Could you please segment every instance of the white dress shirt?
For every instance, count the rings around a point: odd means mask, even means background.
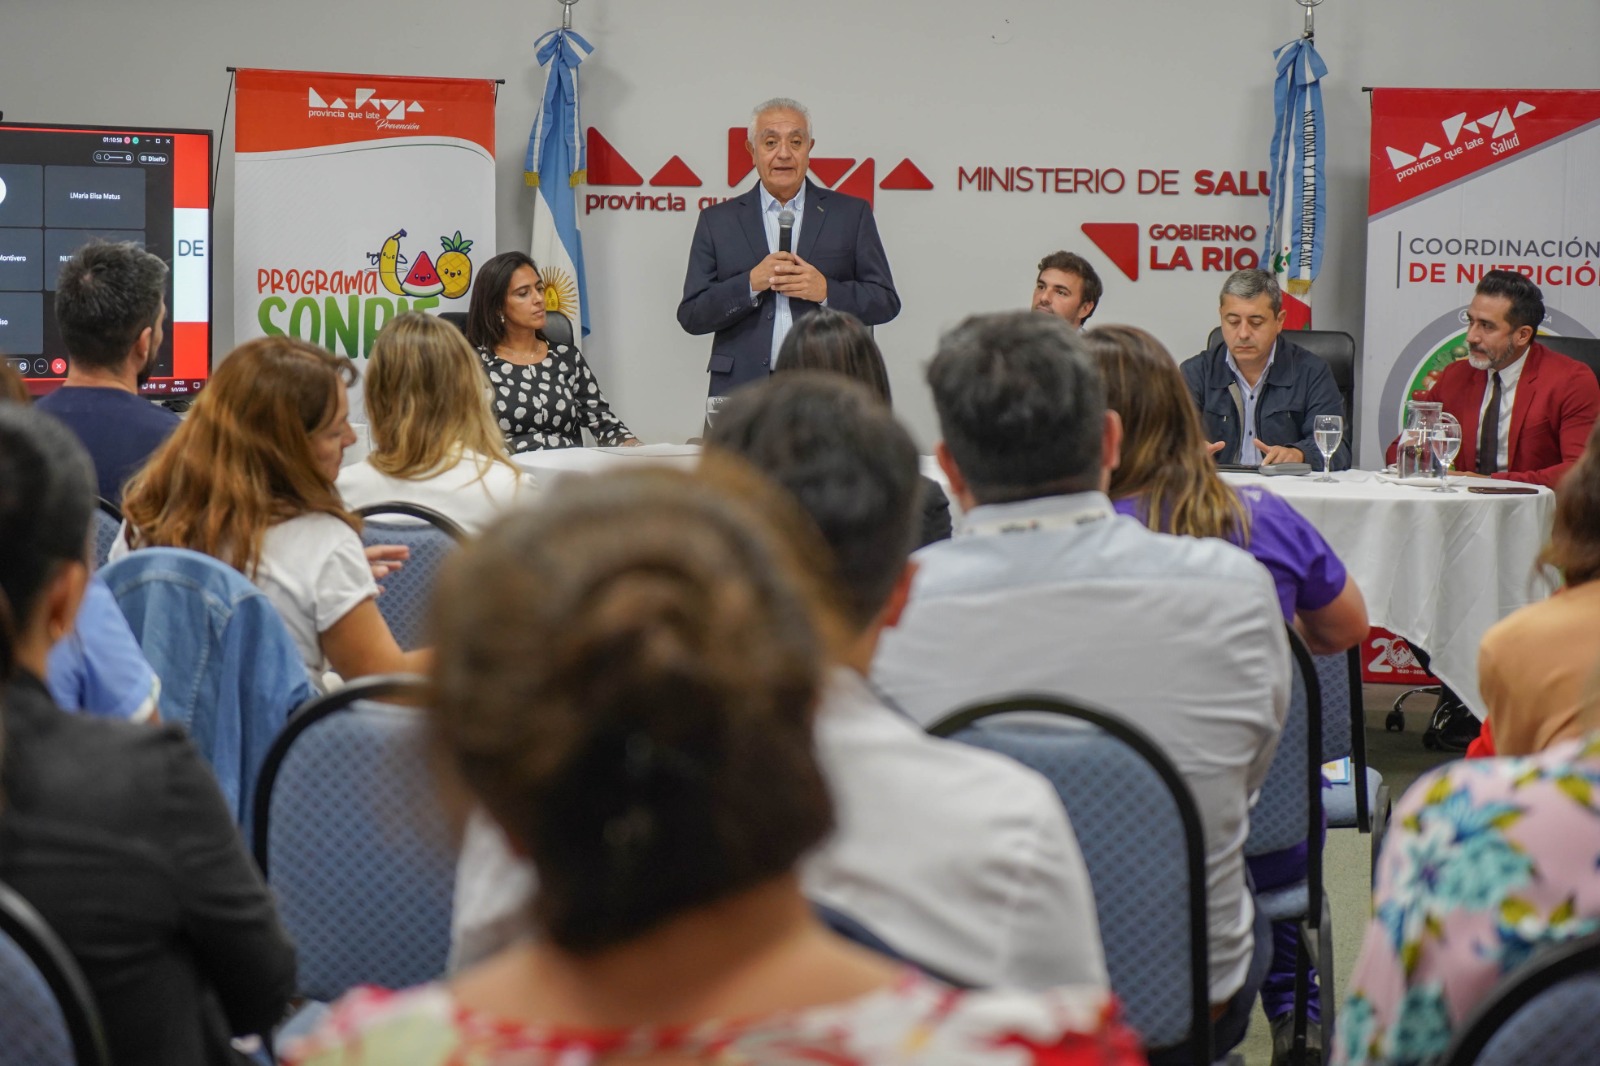
[[[1271,577],[1249,554],[1221,540],[1177,537],[1152,532],[1131,518],[1114,515],[1104,494],[1095,492],[976,507],[966,517],[971,534],[922,548],[909,603],[897,626],[884,631],[872,673],[880,690],[919,722],[929,723],[971,702],[1026,691],[1043,691],[1100,705],[1138,726],[1160,745],[1186,779],[1199,809],[1206,843],[1212,1003],[1224,1002],[1242,986],[1251,956],[1253,907],[1244,879],[1243,849],[1252,797],[1265,779],[1289,704],[1290,666],[1282,616]]]
[[[839,667],[833,673],[815,727],[817,754],[835,801],[836,832],[801,865],[806,895],[854,917],[910,959],[958,980],[978,985],[1041,989],[1068,984],[1107,985],[1091,886],[1078,846],[1055,790],[1043,777],[999,755],[928,736],[903,715],[883,705],[858,674]],[[532,868],[512,855],[499,831],[481,814],[470,821],[458,869],[452,943],[452,968],[478,960],[525,932],[527,903],[535,887]]]
[[[1509,366],[1498,371],[1501,382],[1501,399],[1498,425],[1497,456],[1496,470],[1504,471],[1509,469],[1509,444],[1511,436],[1511,420],[1517,385],[1527,362],[1527,350]],[[1479,420],[1478,425],[1481,432],[1488,410],[1488,405],[1493,393],[1494,371],[1487,374],[1483,398],[1480,403]]]
[[[794,213],[790,251],[797,253],[804,216],[806,185],[802,180],[799,190],[791,200],[785,203],[779,201],[761,183],[758,194],[769,253],[778,252],[780,234],[779,215],[785,209]],[[775,293],[773,334],[769,367],[775,367],[782,341],[793,324],[789,296]],[[752,292],[753,299],[760,295]]]

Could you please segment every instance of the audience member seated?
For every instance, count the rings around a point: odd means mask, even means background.
[[[294,337],[278,336],[248,341],[224,359],[182,425],[127,487],[124,534],[111,552],[116,559],[132,547],[166,546],[190,549],[214,556],[241,571],[260,587],[282,616],[316,685],[330,669],[344,678],[426,668],[429,651],[401,652],[375,604],[378,588],[359,536],[359,519],[347,510],[335,487],[343,452],[356,438],[348,422],[347,385],[355,379],[350,362]]]
[[[1044,993],[960,992],[835,937],[813,916],[795,866],[834,826],[828,789],[812,750],[811,724],[825,685],[827,631],[792,545],[740,498],[675,471],[647,471],[560,483],[539,508],[512,512],[447,565],[437,606],[439,702],[431,719],[441,768],[488,811],[540,874],[540,890],[528,906],[536,934],[448,982],[402,992],[361,989],[344,998],[318,1033],[287,1049],[290,1063],[547,1064],[600,1061],[713,1062],[1126,1063],[1141,1060],[1104,989],[1077,986]]]
[[[1339,1016],[1333,1064],[1421,1064],[1434,1061],[1492,990],[1544,946],[1600,929],[1600,746],[1600,675],[1590,674],[1577,720],[1578,737],[1558,742],[1531,756],[1456,760],[1419,778],[1395,807],[1379,861],[1370,923]]]
[[[1600,411],[1600,384],[1588,366],[1544,346],[1535,339],[1546,314],[1541,290],[1521,272],[1491,269],[1479,280],[1467,312],[1466,357],[1448,364],[1431,387],[1415,395],[1415,399],[1439,403],[1459,421],[1463,438],[1454,464],[1458,473],[1492,477],[1556,488],[1565,472],[1579,459]],[[1389,444],[1388,462],[1395,462],[1398,440]]]
[[[1108,407],[1120,415],[1124,433],[1120,464],[1111,475],[1109,490],[1115,509],[1158,531],[1188,536],[1221,538],[1248,550],[1271,574],[1285,621],[1296,625],[1316,654],[1335,654],[1358,644],[1369,631],[1363,596],[1330,546],[1311,524],[1277,495],[1255,486],[1231,487],[1217,474],[1181,373],[1165,348],[1149,333],[1129,326],[1106,326],[1086,332],[1082,339],[1105,379]],[[1274,958],[1261,992],[1263,1007],[1274,1033],[1274,1064],[1289,1061],[1299,924],[1288,920],[1273,924]],[[1257,890],[1285,887],[1306,879],[1306,844],[1247,860]],[[1309,1016],[1314,1023],[1321,1017],[1313,969]],[[1312,1045],[1320,1049],[1321,1029],[1313,1025],[1309,1032]]]
[[[1344,402],[1328,366],[1320,357],[1280,336],[1286,320],[1280,288],[1271,272],[1253,270],[1237,270],[1226,280],[1220,295],[1221,341],[1214,347],[1183,362],[1181,370],[1192,399],[1202,416],[1204,432],[1220,463],[1254,465],[1307,461],[1318,454],[1313,434],[1317,415],[1344,415]],[[1349,469],[1352,459],[1351,446],[1346,438],[1331,457],[1330,470]]]
[[[1529,755],[1580,735],[1579,708],[1586,687],[1600,668],[1600,568],[1600,428],[1596,427],[1582,456],[1562,480],[1557,500],[1551,541],[1540,560],[1561,572],[1566,587],[1549,600],[1526,606],[1493,626],[1484,636],[1479,650],[1479,687],[1488,710],[1486,734],[1493,737],[1494,750],[1501,755]]]
[[[0,669],[9,679],[3,688],[3,758],[0,773],[0,878],[28,899],[61,938],[85,974],[106,1029],[111,1059],[117,1063],[208,1064],[245,1061],[230,1050],[230,1035],[264,1032],[280,1018],[294,987],[295,955],[276,918],[273,903],[234,829],[232,817],[209,770],[178,727],[155,728],[61,712],[42,683],[48,649],[70,629],[89,577],[86,547],[94,503],[94,473],[89,458],[70,432],[47,415],[0,403],[0,657]]]
[[[854,316],[825,307],[795,321],[782,342],[775,366],[777,372],[796,370],[822,370],[843,374],[863,384],[888,407],[892,408],[892,394],[883,357],[870,331]],[[921,477],[921,518],[916,548],[951,537],[952,525],[948,499],[938,483],[926,477]]]
[[[357,509],[377,503],[397,501],[421,505],[445,515],[469,533],[474,533],[535,486],[533,476],[512,465],[490,411],[477,357],[458,329],[431,315],[412,311],[389,322],[373,342],[364,381],[364,397],[372,438],[372,451],[362,462],[341,468],[336,484],[347,506]]]
[[[864,680],[880,633],[897,619],[911,575],[907,562],[918,513],[917,454],[908,436],[874,394],[832,374],[791,372],[737,392],[719,415],[708,443],[707,477],[721,470],[716,451],[738,453],[795,496],[805,512],[792,520],[821,530],[824,555],[817,578],[832,584],[837,625],[849,635],[827,676],[814,742],[836,806],[838,830],[800,869],[808,896],[862,922],[908,957],[945,976],[973,985],[1037,988],[1107,982],[1091,890],[1075,839],[1053,788],[1037,775],[993,754],[929,737],[875,695]],[[475,959],[499,947],[522,929],[534,875],[486,824],[472,822],[457,879],[458,953]],[[794,502],[771,490],[761,496],[786,517]],[[796,330],[826,313],[820,310],[797,323]]]
[[[164,261],[134,243],[95,242],[82,249],[62,267],[54,292],[54,308],[61,336],[68,351],[68,374],[62,386],[39,401],[38,406],[64,422],[87,448],[96,470],[98,495],[119,506],[125,482],[178,426],[179,416],[138,395],[140,386],[148,379],[162,344],[168,269]]]
[[[928,374],[943,436],[935,452],[966,518],[966,535],[920,550],[908,606],[880,643],[871,675],[884,694],[920,723],[931,723],[964,704],[1019,692],[1046,692],[1105,706],[1153,737],[1183,774],[1201,811],[1207,856],[1211,980],[1219,1054],[1239,1042],[1270,956],[1270,938],[1247,887],[1241,846],[1248,832],[1248,800],[1265,779],[1287,710],[1290,672],[1286,635],[1271,578],[1250,555],[1221,540],[1165,536],[1114,512],[1105,492],[1120,455],[1121,421],[1105,404],[1105,386],[1073,329],[1053,316],[1016,312],[970,318],[943,337]]]
[[[866,679],[881,632],[898,621],[915,570],[906,561],[918,521],[920,487],[916,446],[875,395],[832,375],[785,374],[735,392],[712,428],[707,448],[737,454],[793,495],[822,535],[834,565],[823,575],[835,588],[849,642],[831,673],[816,725],[817,748],[842,829],[802,868],[808,896],[858,919],[912,959],[973,985],[1037,988],[1106,981],[1091,884],[1059,798],[1050,782],[1006,758],[929,736],[874,694]],[[826,308],[797,321],[783,348],[827,314]]]
[[[71,630],[55,643],[48,653],[46,681],[54,701],[65,710],[138,722],[159,718],[160,679],[151,667],[109,587],[96,575],[91,575]]]
[[[583,446],[582,430],[588,429],[600,446],[638,444],[632,433],[612,410],[576,344],[551,344],[542,332],[546,322],[545,285],[533,260],[519,251],[494,256],[482,265],[473,284],[467,322],[467,337],[476,350],[493,389],[494,416],[511,452]]]
[[[1103,283],[1091,264],[1080,255],[1062,249],[1047,255],[1039,261],[1031,303],[1032,311],[1055,314],[1076,329],[1083,329],[1088,318],[1094,313],[1103,294]]]

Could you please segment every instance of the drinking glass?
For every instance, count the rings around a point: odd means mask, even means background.
[[[1333,415],[1318,415],[1314,423],[1314,437],[1316,445],[1323,458],[1323,476],[1314,480],[1321,482],[1334,482],[1330,470],[1331,456],[1337,449],[1342,438],[1343,428],[1343,416]]]
[[[1447,412],[1440,415],[1440,420],[1430,436],[1430,444],[1433,457],[1438,462],[1440,483],[1433,491],[1438,492],[1455,492],[1456,490],[1448,486],[1447,477],[1449,469],[1461,446],[1462,432],[1459,421]]]
[[[709,396],[706,402],[706,426],[708,430],[713,424],[716,416],[729,397],[725,396]]]

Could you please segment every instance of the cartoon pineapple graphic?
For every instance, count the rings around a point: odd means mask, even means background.
[[[473,242],[462,238],[462,233],[458,229],[452,237],[441,237],[442,252],[435,263],[435,269],[444,286],[442,294],[445,298],[455,299],[466,295],[470,288],[472,265],[469,255]]]

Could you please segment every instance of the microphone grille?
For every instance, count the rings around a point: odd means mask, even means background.
[[[792,227],[795,220],[795,216],[793,210],[785,209],[779,213],[778,219],[780,226]]]

